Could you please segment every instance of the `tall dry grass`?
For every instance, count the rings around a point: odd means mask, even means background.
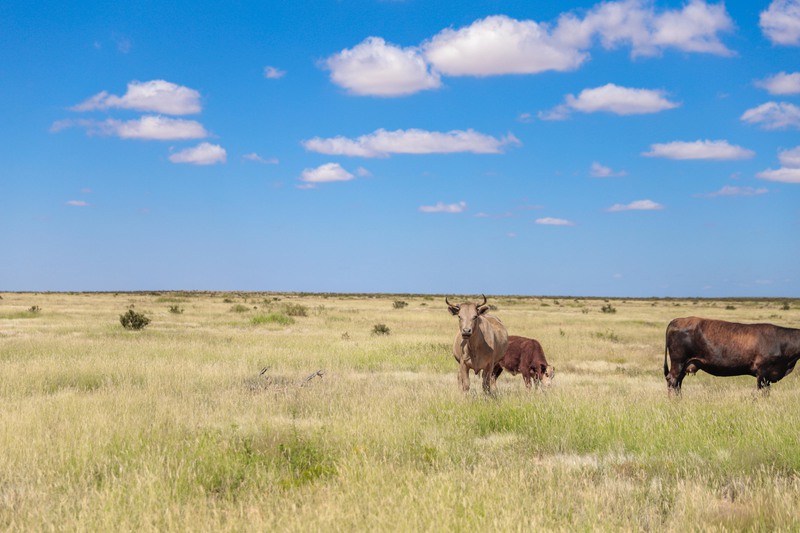
[[[0,304],[0,528],[5,531],[243,531],[462,530],[484,528],[507,530],[798,530],[800,494],[800,386],[793,375],[775,385],[769,398],[754,396],[755,378],[716,378],[702,374],[686,379],[682,400],[669,400],[662,371],[664,330],[671,317],[693,315],[800,326],[800,309],[769,301],[726,302],[504,298],[489,299],[511,332],[539,338],[558,374],[550,390],[527,392],[519,376],[501,375],[497,398],[484,398],[474,377],[472,393],[463,396],[456,384],[456,364],[449,352],[456,326],[438,297],[401,296],[407,307],[394,308],[398,296],[231,294],[5,294]],[[153,319],[143,332],[124,331],[117,317],[131,306]],[[304,305],[291,324],[253,321],[252,317],[283,314]],[[390,335],[373,335],[377,323],[387,324]],[[185,310],[181,315],[168,311],[176,303]],[[600,312],[609,302],[618,312]],[[40,312],[24,314],[34,304]]]

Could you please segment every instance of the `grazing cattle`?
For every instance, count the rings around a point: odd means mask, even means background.
[[[791,372],[800,357],[800,329],[785,328],[769,324],[744,324],[693,317],[673,319],[667,327],[664,366],[664,373],[670,393],[680,393],[682,381],[687,372],[693,374],[699,369],[716,376],[750,375],[757,378],[757,388],[769,390],[769,385],[780,380]]]
[[[484,393],[490,393],[494,387],[493,369],[505,354],[508,343],[508,336],[505,326],[495,317],[487,314],[488,308],[485,295],[482,304],[470,303],[452,304],[445,298],[450,314],[459,317],[459,329],[453,344],[453,354],[459,365],[459,383],[465,392],[469,390],[470,385],[469,370],[473,370],[477,374],[481,372]]]
[[[541,384],[546,386],[550,384],[554,374],[554,368],[547,363],[541,344],[535,339],[518,336],[508,336],[508,347],[503,357],[495,367],[493,373],[494,380],[505,370],[514,375],[521,372],[526,388],[531,389],[531,378],[537,387]]]

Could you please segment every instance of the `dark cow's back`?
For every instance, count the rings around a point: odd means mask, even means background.
[[[531,379],[537,386],[541,383],[548,383],[553,374],[553,369],[547,362],[541,344],[535,339],[518,336],[508,336],[508,347],[503,357],[495,367],[494,374],[495,379],[505,370],[514,375],[521,372],[526,387],[531,388]]]

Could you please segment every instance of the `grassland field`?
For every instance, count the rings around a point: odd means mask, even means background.
[[[664,330],[672,317],[695,316],[800,327],[800,302],[789,300],[697,300],[488,297],[510,333],[538,338],[557,373],[550,389],[526,391],[520,376],[501,375],[496,398],[485,397],[474,374],[469,394],[459,391],[451,345],[458,323],[447,311],[443,296],[161,292],[157,293],[0,293],[0,531],[712,531],[800,531],[800,379],[793,374],[773,385],[770,396],[755,395],[755,377],[716,378],[701,372],[684,380],[682,399],[669,399],[663,374]],[[131,308],[152,320],[142,331],[125,330],[118,319]]]

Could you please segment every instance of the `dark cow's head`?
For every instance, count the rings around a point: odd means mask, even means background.
[[[486,298],[483,294],[483,304],[469,303],[464,303],[456,305],[451,304],[446,297],[446,303],[451,314],[459,317],[459,325],[462,338],[467,339],[472,335],[475,325],[476,320],[490,309],[486,304]]]

